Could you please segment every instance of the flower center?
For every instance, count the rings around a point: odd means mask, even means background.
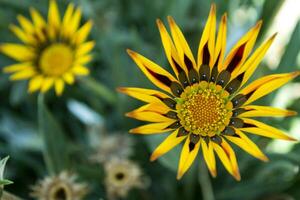
[[[45,75],[54,76],[59,76],[66,72],[72,65],[73,61],[73,54],[72,49],[68,46],[64,44],[60,43],[56,43],[44,49],[42,53],[39,61],[39,65],[41,70]]]
[[[53,185],[53,186],[50,190],[50,198],[48,199],[59,200],[70,200],[72,199],[71,195],[72,197],[72,192],[70,186],[69,186],[64,183],[58,183],[57,185]]]
[[[229,97],[229,93],[223,90],[222,87],[217,85],[213,83],[208,84],[206,81],[202,81],[202,82],[186,88],[184,92],[181,95],[177,102],[176,108],[181,125],[188,131],[194,134],[198,134],[202,136],[213,136],[216,134],[220,134],[228,124],[230,120],[232,113],[232,104],[228,97]]]

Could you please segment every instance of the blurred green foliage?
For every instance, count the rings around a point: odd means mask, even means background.
[[[67,167],[79,173],[81,179],[89,183],[91,187],[91,192],[87,199],[97,199],[106,197],[103,183],[104,177],[103,170],[97,165],[89,163],[87,159],[91,152],[87,136],[87,132],[89,124],[85,124],[73,114],[67,103],[75,99],[98,113],[104,120],[105,127],[109,132],[121,130],[126,131],[139,124],[139,122],[125,118],[124,113],[137,107],[140,103],[123,95],[117,94],[115,88],[121,86],[137,86],[149,88],[153,87],[126,54],[126,48],[133,49],[150,58],[164,67],[169,69],[155,23],[156,18],[160,18],[166,21],[166,15],[173,15],[182,30],[195,53],[208,14],[211,1],[199,0],[100,0],[75,0],[72,1],[83,9],[84,20],[91,18],[95,22],[91,37],[97,44],[94,52],[94,59],[90,66],[93,79],[79,80],[74,86],[66,88],[64,95],[58,99],[52,91],[45,96],[29,95],[26,91],[26,81],[10,83],[6,74],[1,74],[0,79],[0,156],[10,155],[11,159],[7,166],[7,178],[14,181],[13,185],[8,186],[7,190],[21,197],[28,199],[29,189],[39,178]],[[224,169],[218,162],[218,178],[210,179],[216,200],[237,200],[300,199],[300,176],[299,172],[300,160],[300,145],[296,144],[287,154],[280,154],[266,152],[272,162],[264,163],[253,158],[236,148],[242,177],[242,182],[236,182]],[[166,135],[157,135],[152,137],[142,136],[135,136],[136,144],[133,159],[141,165],[145,172],[151,179],[151,185],[146,191],[132,191],[127,199],[202,199],[202,191],[199,180],[199,164],[202,160],[199,155],[198,161],[181,181],[175,180],[180,148],[179,146],[153,164],[148,160],[151,152],[163,139]],[[274,21],[273,20],[284,1],[250,0],[216,0],[218,17],[226,11],[229,16],[228,45],[230,46],[260,18],[264,19],[265,27],[260,35],[260,41],[264,38],[268,29]],[[0,0],[0,42],[18,42],[8,29],[9,24],[16,23],[16,17],[19,13],[29,17],[29,7],[33,6],[47,16],[48,0]],[[298,66],[297,61],[299,56],[300,40],[300,27],[298,22],[284,49],[284,53],[278,67],[271,69],[263,62],[254,77],[271,73],[295,71]],[[241,24],[234,24],[234,13],[239,9],[248,9],[250,8],[256,12]],[[294,120],[300,117],[272,120],[264,119],[267,123],[289,131]],[[268,146],[270,140],[252,137],[263,150]],[[299,98],[289,102],[289,108],[300,112]],[[13,63],[13,61],[0,54],[0,67]],[[269,105],[277,93],[258,101],[263,105]],[[64,0],[57,0],[62,11],[70,1]],[[112,95],[102,95],[108,90],[113,91]],[[38,122],[40,126],[40,135],[38,128]]]

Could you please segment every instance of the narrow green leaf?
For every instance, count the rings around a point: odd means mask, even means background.
[[[268,29],[272,23],[277,13],[282,5],[284,1],[285,0],[267,0],[269,1],[265,1],[261,12],[260,19],[262,19],[264,24],[263,25],[260,32],[259,39],[263,38]]]
[[[80,86],[88,90],[94,94],[94,95],[98,96],[108,102],[112,104],[116,102],[116,94],[113,92],[108,88],[104,85],[99,82],[91,77],[87,77],[80,79]]]
[[[277,69],[277,73],[282,73],[284,72],[296,70],[297,58],[298,55],[300,51],[300,22],[299,20],[295,27],[290,39],[287,45],[284,53],[279,64]]]
[[[38,115],[39,131],[43,139],[44,145],[43,151],[45,160],[49,173],[56,174],[63,170],[67,168],[68,159],[64,133],[62,129],[58,123],[45,105],[44,98],[43,94],[40,94],[38,98]]]

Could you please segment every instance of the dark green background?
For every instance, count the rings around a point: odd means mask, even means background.
[[[68,86],[62,97],[55,97],[53,90],[45,96],[46,106],[41,96],[39,103],[37,94],[30,95],[26,93],[27,81],[9,82],[8,75],[0,74],[0,157],[11,155],[4,175],[15,183],[6,187],[7,191],[28,199],[29,188],[39,179],[53,171],[58,171],[66,166],[80,174],[80,179],[89,183],[92,189],[88,199],[105,198],[104,175],[103,168],[98,165],[89,163],[86,158],[91,154],[87,133],[88,125],[83,123],[71,112],[79,112],[67,106],[74,100],[88,106],[102,117],[105,128],[108,132],[129,130],[141,122],[125,118],[123,114],[141,104],[140,102],[116,93],[115,88],[121,86],[134,86],[154,88],[130,59],[125,50],[129,47],[169,69],[155,22],[156,18],[160,18],[166,23],[166,15],[172,15],[183,31],[194,53],[196,52],[201,34],[208,15],[211,1],[199,0],[79,0],[73,2],[82,7],[84,17],[83,22],[91,18],[95,22],[90,39],[95,40],[94,59],[90,64],[91,76],[95,80],[87,79],[80,80],[72,87]],[[215,199],[220,200],[284,199],[282,200],[300,199],[300,176],[299,172],[300,158],[300,144],[295,144],[288,153],[282,154],[273,153],[279,149],[269,148],[265,151],[272,162],[264,163],[253,158],[236,148],[242,178],[242,182],[236,182],[218,161],[218,178],[211,179]],[[149,157],[152,150],[166,136],[134,136],[135,144],[135,152],[132,159],[141,165],[145,173],[151,180],[151,186],[145,190],[133,190],[127,199],[203,199],[202,189],[208,186],[199,182],[203,173],[198,170],[201,159],[200,155],[190,170],[181,181],[176,181],[176,171],[180,148],[176,148],[164,157],[153,163],[149,162]],[[265,21],[257,42],[262,42],[272,24],[277,22],[273,20],[285,0],[217,0],[218,20],[224,12],[228,12],[228,44],[231,45],[257,21],[261,18]],[[8,29],[9,24],[17,23],[16,17],[19,13],[29,17],[29,7],[33,6],[47,16],[48,1],[44,0],[0,0],[0,42],[19,42]],[[255,74],[256,77],[272,73],[290,72],[300,69],[297,61],[300,45],[300,26],[298,21],[282,50],[284,53],[278,66],[268,66],[264,61]],[[287,131],[291,129],[292,124],[299,116],[281,119],[265,118],[264,122]],[[233,19],[238,9],[246,10],[250,8],[255,11],[242,22],[237,24],[238,19]],[[47,169],[43,157],[42,151],[47,151],[55,165],[52,169]],[[252,137],[263,150],[272,140],[257,137]],[[289,100],[287,107],[300,112],[299,99]],[[275,92],[258,102],[262,105],[270,105],[277,93]],[[0,54],[0,68],[15,62]],[[38,121],[42,125],[41,130],[47,140],[46,147],[42,142],[42,136],[38,130]],[[70,1],[57,0],[62,12]],[[108,92],[102,86],[107,88],[113,93],[111,97],[102,96]],[[295,93],[300,93],[299,85]],[[293,84],[299,84],[299,78]],[[295,134],[299,138],[300,130]],[[40,108],[38,119],[38,103]]]

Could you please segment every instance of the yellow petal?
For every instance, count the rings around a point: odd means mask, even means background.
[[[191,151],[190,150],[189,146],[190,142],[190,137],[188,137],[185,142],[183,147],[182,148],[181,154],[180,157],[178,170],[177,177],[178,180],[182,178],[182,177],[190,167],[194,161],[198,153],[200,146],[200,142],[197,143]]]
[[[221,72],[224,68],[223,62],[226,49],[226,43],[227,25],[227,14],[225,13],[222,17],[219,27],[218,32],[217,38],[216,45],[214,52],[214,59],[213,63],[217,64],[218,68],[218,71]]]
[[[72,3],[70,3],[67,8],[64,15],[62,25],[63,31],[62,29],[63,36],[68,36],[68,33],[70,33],[69,27],[68,25],[73,22],[71,22],[71,21],[74,10],[74,4]]]
[[[32,35],[27,34],[20,28],[14,25],[10,25],[9,29],[10,27],[10,29],[22,42],[32,44],[34,43],[34,39],[30,36]]]
[[[50,26],[51,27],[56,28],[60,27],[60,23],[61,23],[60,19],[60,15],[56,1],[57,0],[50,0],[49,6],[48,17],[48,22]]]
[[[129,132],[131,133],[140,134],[154,134],[166,132],[171,130],[173,129],[167,128],[174,122],[160,122],[158,123],[152,123],[140,126],[130,130]]]
[[[147,103],[156,102],[161,102],[161,99],[170,98],[169,96],[161,92],[156,90],[140,88],[128,87],[122,87],[118,88],[118,91],[132,97]]]
[[[237,129],[236,130],[235,129],[236,133],[239,137],[233,136],[225,136],[226,138],[227,139],[241,148],[251,155],[263,161],[268,161],[268,159],[264,154],[257,146],[254,142],[253,142],[241,131]]]
[[[74,13],[70,20],[69,21],[67,31],[68,29],[68,33],[70,36],[75,33],[78,28],[80,24],[81,16],[82,15],[81,10],[80,8],[77,8]]]
[[[75,40],[76,40],[75,43],[76,44],[78,45],[84,42],[87,38],[91,30],[92,26],[92,24],[93,24],[91,20],[90,20],[84,24],[76,33]]]
[[[266,137],[280,139],[294,141],[298,141],[292,137],[288,135],[282,131],[273,127],[258,121],[252,119],[244,118],[243,119],[244,123],[251,125],[252,126],[241,128],[239,130],[254,134],[259,135]]]
[[[175,122],[175,120],[164,116],[164,115],[154,112],[149,111],[137,112],[133,111],[133,112],[126,113],[126,116],[129,117],[139,120],[143,121],[154,122],[171,122],[171,121]]]
[[[90,51],[94,48],[95,44],[95,42],[93,41],[88,41],[90,42],[86,42],[80,45],[79,46],[77,50],[76,51],[76,57],[82,56],[86,54],[90,53]]]
[[[63,76],[62,76],[65,82],[71,85],[72,84],[74,83],[74,77],[72,73],[64,73]]]
[[[174,19],[170,16],[168,16],[168,21],[170,26],[172,37],[180,59],[181,61],[181,63],[185,63],[185,57],[183,56],[187,56],[187,57],[192,63],[194,67],[195,65],[195,60],[191,50],[183,34],[180,29],[177,25]],[[186,67],[188,67],[187,65]]]
[[[162,42],[164,47],[165,53],[170,64],[173,70],[177,77],[179,76],[180,71],[184,70],[187,74],[187,72],[188,71],[185,64],[183,64],[179,57],[177,50],[176,50],[172,40],[170,37],[170,36],[162,22],[158,18],[157,23],[157,25],[160,33],[161,39]]]
[[[30,63],[19,63],[11,65],[10,65],[3,68],[3,72],[6,73],[11,73],[19,71],[23,71],[24,70],[29,69],[29,70],[33,68],[32,64]]]
[[[28,92],[31,93],[36,91],[40,89],[42,85],[44,79],[43,76],[39,75],[36,76],[30,79],[29,84]]]
[[[28,19],[21,15],[18,15],[17,18],[22,28],[27,34],[32,34],[30,33],[34,32],[34,27],[33,25]]]
[[[166,106],[163,102],[153,102],[142,106],[138,108],[131,112],[137,113],[140,112],[153,112],[161,114],[165,114],[171,110],[170,108]]]
[[[201,64],[209,64],[209,65],[211,68],[214,60],[213,55],[214,57],[215,34],[216,30],[216,5],[214,4],[212,4],[208,18],[202,34],[201,40],[200,41],[198,51],[198,58],[197,65],[198,69],[200,68]],[[203,60],[203,56],[206,52],[206,50],[209,55],[209,60]],[[208,63],[203,63],[206,62]]]
[[[297,112],[293,111],[276,108],[267,106],[260,106],[252,105],[249,105],[242,107],[243,108],[247,111],[245,112],[240,114],[239,117],[281,117],[292,116],[297,114]]]
[[[224,62],[224,66],[228,71],[232,72],[232,76],[235,77],[235,76],[240,69],[240,66],[244,63],[251,51],[254,45],[259,32],[263,21],[259,21],[256,25],[247,32],[235,45],[229,53]]]
[[[41,88],[41,92],[45,93],[46,92],[52,87],[54,83],[54,79],[52,78],[45,78],[43,81]]]
[[[213,150],[213,146],[211,141],[210,140],[208,144],[204,141],[205,140],[201,138],[201,143],[203,155],[205,161],[210,172],[213,177],[215,177],[217,176],[216,165],[215,156]]]
[[[263,58],[267,51],[270,47],[274,40],[276,36],[276,34],[275,34],[271,37],[259,47],[258,47],[248,60],[245,63],[241,68],[239,71],[236,76],[237,76],[245,72],[241,85],[242,86],[247,82],[252,75]]]
[[[223,139],[222,140],[221,146],[213,142],[212,142],[214,150],[215,150],[218,156],[223,164],[225,168],[235,179],[239,181],[241,179],[239,171],[235,154],[233,150],[227,142]]]
[[[46,23],[44,19],[41,15],[36,9],[31,7],[30,9],[30,13],[35,26],[35,27],[40,28],[41,28],[46,26]]]
[[[76,59],[74,63],[74,65],[84,65],[90,62],[93,58],[94,57],[90,54],[85,54],[87,55],[81,56],[77,58]]]
[[[141,55],[137,53],[130,50],[127,50],[128,53],[142,71],[152,83],[163,90],[168,91],[166,92],[172,93],[170,87],[171,83],[176,80],[171,74],[153,62]]]
[[[57,96],[60,96],[62,93],[64,89],[64,83],[62,79],[56,79],[55,82],[55,91]]]
[[[5,44],[0,45],[0,51],[6,55],[16,60],[21,61],[30,61],[34,59],[35,55],[33,49],[27,46],[18,44],[7,43]]]
[[[271,75],[263,77],[255,81],[246,87],[241,91],[241,93],[246,95],[250,93],[252,93],[251,94],[248,99],[245,103],[244,105],[245,105],[249,104],[258,99],[268,94],[277,89],[296,77],[300,74],[300,72],[291,72],[293,73],[279,74]]]
[[[15,73],[10,76],[10,80],[14,81],[19,80],[24,80],[29,78],[35,75],[36,75],[37,72],[32,68],[27,68],[27,69],[19,71]]]
[[[76,75],[80,75],[84,76],[89,74],[89,69],[83,66],[79,65],[77,66],[76,66],[72,68],[72,72]]]
[[[178,129],[172,133],[165,139],[164,140],[154,151],[151,156],[150,160],[153,161],[160,157],[168,152],[180,143],[185,139],[186,139],[187,136],[183,136],[177,137],[178,131]]]

